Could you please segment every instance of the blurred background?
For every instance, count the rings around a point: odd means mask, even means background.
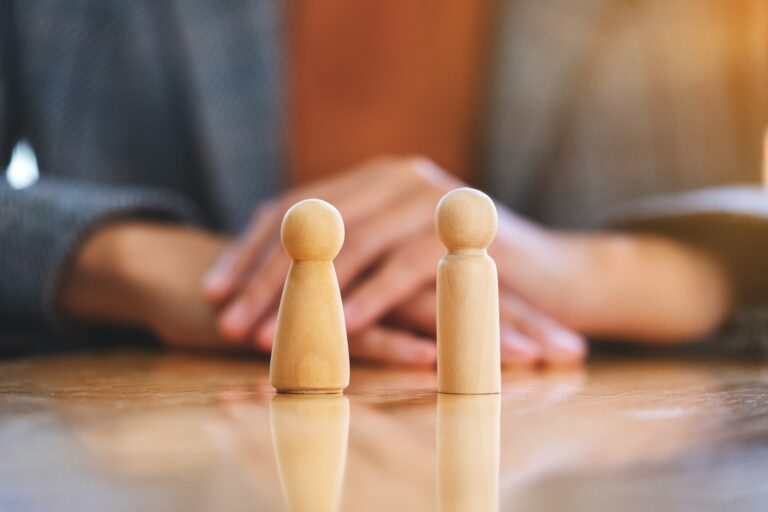
[[[471,183],[484,185],[521,212],[553,224],[583,227],[596,222],[603,208],[645,195],[733,183],[760,182],[761,142],[767,116],[768,4],[765,0],[640,0],[621,2],[582,0],[567,2],[520,0],[437,0],[372,2],[295,0],[281,4],[284,42],[283,93],[287,131],[285,154],[291,184],[302,183],[327,176],[371,156],[385,154],[420,154],[432,159],[449,172]],[[28,143],[20,144],[6,176],[12,185],[20,188],[34,180],[34,159]]]

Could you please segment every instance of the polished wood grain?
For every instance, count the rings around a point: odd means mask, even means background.
[[[0,361],[0,511],[286,510],[288,499],[296,509],[304,503],[334,507],[338,501],[342,510],[449,510],[457,500],[495,508],[495,497],[503,510],[765,510],[768,498],[768,367],[719,361],[602,359],[582,371],[539,373],[503,372],[501,395],[460,396],[461,401],[437,399],[434,372],[353,367],[350,386],[344,397],[280,396],[269,386],[267,362],[148,352],[109,352]],[[311,473],[324,467],[323,486],[312,485]],[[296,489],[316,496],[295,496]],[[325,408],[316,400],[334,400]]]

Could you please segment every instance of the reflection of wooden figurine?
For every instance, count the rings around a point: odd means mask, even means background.
[[[440,394],[438,398],[437,411],[438,508],[439,512],[458,511],[497,511],[499,502],[500,414],[500,398],[499,394],[475,395],[462,395]]]
[[[293,260],[285,283],[278,314],[270,368],[270,382],[279,392],[296,393],[340,393],[349,383],[349,357],[344,317],[339,287],[332,260],[338,253],[344,241],[344,225],[340,214],[333,206],[323,200],[309,199],[297,203],[287,211],[282,223],[281,236],[283,247]]]
[[[468,188],[460,188],[447,193],[438,204],[436,212],[436,230],[449,252],[439,261],[437,275],[437,312],[438,390],[443,393],[480,394],[500,392],[500,348],[498,279],[496,265],[487,253],[487,248],[496,236],[497,213],[491,198],[479,191]]]
[[[308,396],[275,395],[270,404],[270,415],[274,448],[283,489],[289,510],[296,512],[331,512],[339,509],[342,495],[349,425],[349,405],[347,397],[326,395]]]

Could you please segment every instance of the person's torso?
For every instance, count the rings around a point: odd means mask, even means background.
[[[161,188],[182,194],[196,203],[210,227],[232,231],[240,229],[249,219],[254,205],[277,189],[280,158],[279,44],[280,15],[271,1],[230,1],[226,6],[201,0],[160,2],[140,0],[130,2],[35,0],[12,3],[14,56],[12,78],[18,101],[18,136],[26,138],[34,148],[42,175],[128,186]]]
[[[302,158],[323,174],[333,162],[351,162],[369,152],[411,151],[454,162],[474,182],[485,179],[490,192],[524,213],[551,224],[578,227],[594,224],[611,205],[642,196],[734,182],[758,181],[761,133],[766,121],[766,5],[760,0],[702,2],[687,0],[615,3],[609,0],[582,0],[565,5],[553,0],[504,2],[501,16],[492,23],[476,11],[460,43],[449,44],[456,16],[420,13],[443,29],[407,31],[409,45],[434,45],[428,50],[410,52],[396,41],[403,28],[397,15],[380,16],[352,33],[369,52],[323,56],[322,51],[283,66],[293,81],[307,76],[327,86],[301,89],[300,112],[314,117],[310,123],[291,113],[291,137],[304,147],[334,146],[325,156],[308,151]],[[232,230],[242,227],[255,203],[274,192],[282,154],[278,71],[281,67],[280,18],[271,2],[235,2],[223,7],[214,2],[129,2],[40,0],[15,3],[18,76],[23,134],[31,140],[43,170],[84,179],[172,188],[192,197],[209,213],[214,226]],[[478,76],[445,94],[444,77],[477,72]],[[487,21],[495,44],[485,57],[479,41]],[[488,88],[476,60],[494,56]],[[380,75],[394,69],[406,73],[395,83]],[[477,159],[473,146],[478,139],[486,151]],[[340,104],[336,118],[319,115],[334,110],[334,101]],[[376,47],[391,45],[383,62]],[[287,29],[298,30],[304,25],[294,20]],[[380,79],[387,87],[369,87]],[[326,51],[337,51],[333,40]]]
[[[768,5],[762,0],[673,0],[645,0],[641,1],[583,0],[565,3],[554,0],[533,0],[505,3],[494,81],[487,155],[489,185],[492,191],[520,212],[551,225],[580,228],[598,225],[612,209],[647,196],[736,183],[760,183],[762,132],[768,124]]]

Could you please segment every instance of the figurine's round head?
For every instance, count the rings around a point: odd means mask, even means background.
[[[282,222],[281,235],[282,244],[289,256],[294,260],[300,261],[331,260],[338,254],[344,242],[345,232],[342,217],[336,208],[326,201],[315,199],[306,199],[295,204],[286,213]]]
[[[444,196],[437,205],[435,222],[438,235],[450,252],[465,249],[485,249],[490,245],[496,235],[498,221],[496,208],[492,200],[485,194],[477,190],[469,188],[460,188],[451,191]]]

